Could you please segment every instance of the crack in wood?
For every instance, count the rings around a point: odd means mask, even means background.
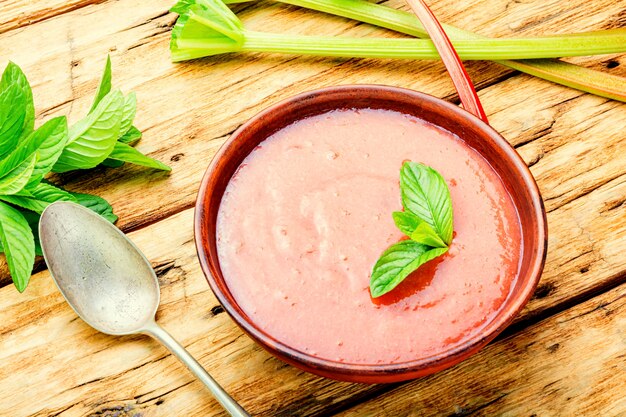
[[[135,412],[135,407],[131,404],[127,404],[123,405],[119,405],[107,406],[88,414],[88,417],[141,417],[141,414]]]
[[[605,202],[604,206],[600,213],[606,213],[623,207],[626,202],[626,197],[621,197],[616,199]]]
[[[136,397],[134,398],[137,404],[145,404],[150,402],[156,400],[155,405],[159,405],[163,404],[165,400],[163,398],[170,394],[195,382],[195,379],[190,379],[190,380],[169,390],[159,394],[155,396],[144,399],[142,397],[150,394],[155,392],[157,390],[154,390]]]
[[[554,118],[550,121],[548,126],[538,131],[533,133],[531,137],[521,142],[515,144],[513,148],[518,149],[528,144],[533,142],[538,139],[551,133],[553,128],[556,123],[556,118]]]
[[[37,115],[38,118],[42,118],[47,116],[64,106],[71,103],[73,100],[73,98],[70,98],[48,108],[41,110]]]
[[[130,26],[127,28],[122,30],[122,31],[126,31],[134,29],[142,26],[147,25],[163,17],[171,14],[173,16],[177,16],[169,12],[169,10],[165,10],[158,13],[154,16],[152,16],[140,23]],[[165,25],[169,28],[173,26],[176,19],[173,19],[173,22],[170,24]]]
[[[176,264],[176,260],[169,260],[160,263],[154,266],[155,272],[160,285],[169,285],[175,282],[182,281],[186,278],[186,273],[182,267]]]
[[[538,162],[542,160],[545,155],[545,153],[543,152],[539,152],[532,159],[527,162],[527,166],[530,168],[537,164]]]
[[[470,409],[462,408],[460,407],[447,417],[464,417],[468,416],[473,415],[506,397],[509,393],[503,393],[495,398],[479,405]]]
[[[551,345],[546,349],[551,353],[555,353],[560,347],[560,345],[559,343],[556,343]],[[545,388],[548,386],[544,387]]]
[[[70,391],[103,381],[114,381],[145,366],[157,363],[171,356],[172,356],[168,350],[165,355],[160,357],[153,360],[149,360],[139,365],[124,370],[118,373],[112,375],[108,375],[92,379],[93,380],[86,381],[71,387],[58,393],[60,395]]]
[[[287,407],[276,410],[275,408],[270,415],[277,417],[289,417],[302,415],[302,410],[320,409],[324,412],[319,412],[313,415],[320,416],[331,416],[347,410],[360,403],[377,397],[402,385],[403,384],[387,384],[371,385],[366,389],[350,397],[336,401],[331,397],[327,397],[322,401],[312,394],[305,397],[299,402]]]
[[[128,47],[126,50],[129,51],[142,46],[151,44],[154,40],[158,41],[157,36],[169,32],[171,28],[167,25],[159,28],[149,35],[141,38],[135,43]]]
[[[590,194],[609,183],[621,177],[626,176],[626,172],[622,172],[613,175],[607,178],[604,178],[596,183],[588,187],[580,187],[574,190],[569,190],[562,193],[558,195],[549,197],[550,198],[544,198],[544,203],[559,199],[571,193],[574,195],[563,199],[561,203],[550,208],[551,209],[546,209],[546,213],[551,213],[589,194]],[[578,194],[573,192],[579,190]]]
[[[56,417],[76,406],[73,404],[69,406],[64,408],[57,411],[52,411],[49,415],[48,413],[48,417]]]
[[[0,34],[2,34],[34,24],[42,22],[62,15],[68,13],[78,10],[87,6],[104,3],[109,0],[82,0],[72,4],[72,2],[67,2],[56,8],[48,9],[44,9],[36,13],[29,15],[20,14],[17,18],[4,23],[6,27],[2,28],[0,24]]]
[[[623,9],[614,16],[613,16],[607,21],[602,25],[602,29],[609,29],[620,28],[626,26],[626,8],[624,9]]]
[[[575,317],[569,318],[561,322],[564,323],[575,319],[581,317],[594,313],[600,310],[604,311],[606,316],[613,314],[613,310],[606,307],[610,306],[619,301],[622,301],[622,305],[626,301],[626,297],[619,297],[615,299],[608,302],[604,302],[599,304],[594,308],[587,311]],[[618,306],[615,308],[619,308],[619,304]]]
[[[566,265],[576,261],[586,255],[593,255],[595,254],[594,245],[595,242],[591,241],[591,246],[589,249],[585,250],[582,252],[577,254],[573,257],[568,259],[564,262],[558,265],[558,268],[561,268]],[[602,257],[598,256],[594,258],[594,261],[598,261]]]

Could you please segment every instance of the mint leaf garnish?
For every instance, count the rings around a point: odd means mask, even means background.
[[[433,247],[448,247],[439,235],[435,232],[431,226],[416,215],[410,212],[394,212],[392,215],[396,226],[406,235],[416,242]]]
[[[434,169],[423,164],[411,162],[405,162],[401,168],[400,177],[400,188],[403,206],[405,211],[392,213],[394,221],[399,230],[410,238],[392,245],[383,253],[374,266],[371,276],[370,285],[371,296],[375,298],[385,294],[392,290],[410,274],[427,262],[440,256],[447,252],[452,239],[453,231],[453,212],[449,189],[443,177]]]
[[[406,162],[402,167],[400,174],[400,186],[403,208],[416,215],[430,225],[447,245],[451,243],[453,230],[452,221],[452,208],[449,190],[445,181],[441,175],[432,168],[420,163]]]
[[[371,278],[370,289],[372,297],[378,297],[392,290],[406,278],[409,274],[413,272],[425,263],[447,252],[448,248],[432,248],[411,240],[405,240],[391,246],[384,252],[375,265]]]

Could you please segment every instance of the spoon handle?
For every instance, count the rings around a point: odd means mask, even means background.
[[[186,366],[211,392],[215,398],[231,416],[238,417],[251,417],[208,373],[185,348],[181,345],[165,330],[154,321],[142,331],[151,336],[160,342]]]

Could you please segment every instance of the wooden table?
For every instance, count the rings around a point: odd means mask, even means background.
[[[0,69],[11,59],[21,66],[32,83],[39,122],[62,113],[77,121],[89,108],[107,53],[113,58],[114,86],[137,92],[139,103],[136,124],[145,134],[137,148],[174,166],[171,175],[134,167],[101,170],[57,178],[67,189],[97,193],[110,201],[120,217],[119,224],[153,262],[162,286],[162,302],[157,319],[254,415],[276,416],[340,414],[344,416],[407,415],[609,416],[626,415],[626,105],[555,85],[484,61],[467,64],[493,126],[517,148],[537,179],[547,207],[550,232],[548,262],[535,296],[504,335],[461,365],[435,375],[401,385],[361,385],[336,382],[306,374],[269,356],[238,329],[220,307],[208,287],[196,259],[192,228],[193,206],[198,185],[207,164],[228,135],[256,112],[293,94],[324,86],[355,83],[392,83],[456,101],[453,87],[439,62],[330,59],[254,54],[225,56],[173,65],[168,58],[169,33],[176,16],[166,11],[174,0],[1,0],[0,5]],[[5,267],[0,290],[0,416],[202,416],[223,414],[216,402],[167,351],[146,337],[116,338],[100,334],[83,323],[65,303],[46,271],[36,273],[22,296],[9,284]],[[512,36],[599,29],[626,26],[626,0],[432,0],[433,10],[443,21],[490,36]],[[248,26],[292,33],[355,36],[397,36],[383,30],[315,12],[265,2],[235,6]],[[574,60],[592,67],[626,77],[626,55]],[[390,0],[388,6],[407,9],[402,0]]]

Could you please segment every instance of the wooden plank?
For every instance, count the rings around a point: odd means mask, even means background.
[[[538,324],[514,336],[493,344],[474,357],[447,371],[409,383],[344,412],[341,416],[438,416],[442,415],[511,416],[618,416],[626,413],[626,284]]]
[[[51,105],[38,113],[42,117],[69,111],[75,118],[87,107],[102,64],[91,57],[113,49],[114,71],[121,62],[120,87],[137,90],[148,104],[138,117],[144,117],[146,137],[140,148],[158,156],[176,157],[179,169],[167,180],[135,169],[108,172],[95,181],[85,177],[64,177],[68,187],[98,192],[112,200],[127,229],[149,223],[191,206],[202,170],[228,132],[259,109],[293,93],[324,85],[362,81],[389,83],[392,76],[398,85],[424,89],[443,97],[452,93],[437,64],[266,57],[258,55],[196,62],[174,67],[165,59],[166,32],[172,17],[155,11],[163,3],[117,6],[117,2],[76,11],[0,37],[3,46],[13,44],[28,67],[42,76],[35,87]],[[554,87],[527,77],[515,77],[481,92],[494,126],[518,146],[538,178],[547,201],[551,234],[549,259],[539,292],[518,320],[528,320],[624,280],[625,266],[619,248],[625,246],[624,204],[626,193],[623,162],[614,156],[624,152],[616,126],[623,126],[624,106]],[[140,412],[144,415],[213,415],[221,412],[204,391],[167,352],[142,337],[118,339],[97,334],[79,321],[62,301],[46,273],[40,273],[23,297],[10,288],[0,289],[0,415],[83,415],[91,413]],[[247,339],[217,307],[196,265],[191,232],[191,210],[187,210],[132,234],[158,267],[163,285],[163,304],[158,317],[254,414],[271,415],[314,414],[327,411],[378,391],[378,387],[336,383],[303,374],[269,357]],[[605,376],[602,361],[616,349],[615,326],[593,312],[557,327],[555,339],[583,328],[595,328],[594,337],[578,337],[567,343],[560,364],[570,368],[575,346],[585,352],[599,352],[580,361]],[[315,27],[309,14],[292,8],[272,7],[246,14],[253,25],[313,33],[327,27],[322,16]],[[486,2],[471,22],[460,4],[449,4],[450,20],[478,26],[505,13],[497,7],[505,2]],[[505,29],[514,31],[549,30],[574,24],[567,11],[543,24]],[[598,20],[578,3],[573,6],[588,15],[575,17],[582,25],[604,25],[605,11],[624,3],[598,4]],[[518,368],[532,376],[547,361],[538,349],[518,361]],[[506,74],[487,64],[471,67],[484,86]],[[331,18],[333,33],[369,34],[369,29]],[[525,343],[489,353],[504,341],[496,343],[474,359],[483,363],[498,363],[498,357]],[[545,412],[547,402],[531,384],[509,396],[515,400],[540,399]],[[600,393],[582,389],[573,392],[601,400],[616,388],[602,381]],[[625,408],[609,403],[589,410],[617,414]],[[446,386],[453,386],[469,376],[456,368]],[[181,103],[194,103],[193,109],[171,107],[179,96]],[[579,395],[571,404],[587,407],[589,403]],[[492,379],[500,377],[500,367],[490,365]],[[42,54],[17,50],[31,44]],[[468,396],[466,407],[485,405]],[[552,373],[540,373],[534,381],[557,373],[554,367]],[[537,343],[552,334],[537,333]],[[81,28],[93,27],[94,34],[81,32]],[[522,4],[510,4],[520,15]],[[138,14],[125,16],[129,7]],[[105,25],[99,20],[116,17]],[[153,194],[145,197],[148,183]],[[556,387],[569,386],[567,379]],[[560,2],[549,2],[549,9]]]
[[[109,52],[113,55],[115,86],[138,92],[139,106],[137,124],[145,133],[139,149],[171,164],[175,171],[170,175],[133,167],[115,170],[101,169],[82,174],[69,174],[55,180],[72,190],[96,193],[108,199],[121,217],[119,224],[124,230],[140,227],[189,207],[193,204],[197,187],[205,167],[228,134],[255,113],[270,104],[299,92],[329,85],[355,83],[386,83],[420,90],[442,97],[454,97],[451,82],[441,75],[442,67],[439,63],[371,60],[351,60],[271,56],[258,54],[221,57],[177,65],[170,63],[167,54],[169,27],[173,24],[175,16],[167,13],[170,0],[153,2],[110,2],[82,8],[0,36],[4,52],[0,59],[0,67],[10,58],[22,65],[32,83],[40,121],[54,115],[69,114],[71,120],[76,120],[86,112],[97,84],[105,54]],[[273,31],[310,34],[318,33],[357,36],[389,36],[388,32],[378,30],[346,20],[295,8],[275,5],[261,8],[246,8],[240,13],[250,27]],[[502,7],[491,7],[479,1],[468,15],[453,2],[448,1],[436,6],[442,19],[473,29],[490,24],[491,35],[510,35],[523,10],[516,6],[510,16],[501,14]],[[607,14],[618,13],[622,2],[601,1],[597,3],[598,13],[582,13],[581,8],[589,3],[582,0],[566,3],[550,0],[545,9],[564,8],[567,19],[536,24],[534,31],[548,30],[556,24],[572,29],[573,24],[568,16],[576,15],[576,30],[601,27]],[[511,73],[490,63],[471,63],[470,71],[480,89]],[[486,105],[495,104],[506,107],[511,99],[518,97],[518,112],[540,101],[521,103],[515,88],[505,96],[485,98]],[[7,284],[6,266],[0,265],[0,283]],[[501,19],[501,27],[492,23],[495,18]],[[517,82],[526,82],[527,78],[515,78]],[[390,4],[399,7],[400,0]],[[545,82],[543,89],[552,88]]]
[[[67,1],[59,0],[40,0],[36,1],[10,0],[3,0],[0,4],[0,34],[15,29],[36,23],[73,10],[92,4],[104,1],[106,0],[71,0]]]
[[[626,0],[590,2],[576,1],[566,5],[562,2],[554,1],[527,0],[519,1],[497,1],[485,0],[467,1],[441,0],[434,2],[431,6],[438,16],[448,13],[451,18],[444,20],[466,29],[477,32],[487,36],[532,35],[566,33],[608,28],[623,27],[626,7]],[[408,10],[402,0],[393,0],[394,7],[402,8]],[[591,25],[583,16],[594,14],[593,21],[598,22]]]
[[[153,342],[140,337],[119,339],[98,334],[80,321],[63,301],[46,271],[36,275],[25,293],[18,296],[12,287],[0,288],[0,415],[42,415],[80,416],[126,406],[145,415],[213,415],[220,410],[186,371]],[[315,415],[377,392],[382,387],[337,383],[302,373],[271,358],[240,332],[221,309],[210,292],[196,261],[191,224],[193,210],[189,209],[130,234],[133,239],[156,266],[162,286],[162,304],[157,319],[188,347],[215,375],[224,385],[256,415]],[[603,212],[609,195],[626,198],[626,175],[550,213],[551,243],[546,271],[542,279],[540,290],[518,318],[516,323],[532,321],[555,306],[569,305],[582,295],[624,281],[623,277],[614,277],[617,271],[626,271],[626,260],[620,251],[626,238],[626,225],[623,221],[626,205],[612,208],[600,216],[583,214]],[[595,241],[594,253],[586,253],[587,235],[592,230]],[[484,352],[481,360],[487,363],[495,359]],[[580,349],[586,353],[594,347],[590,338],[589,345]],[[500,367],[493,367],[493,372],[500,373]],[[9,389],[19,385],[20,390]]]

